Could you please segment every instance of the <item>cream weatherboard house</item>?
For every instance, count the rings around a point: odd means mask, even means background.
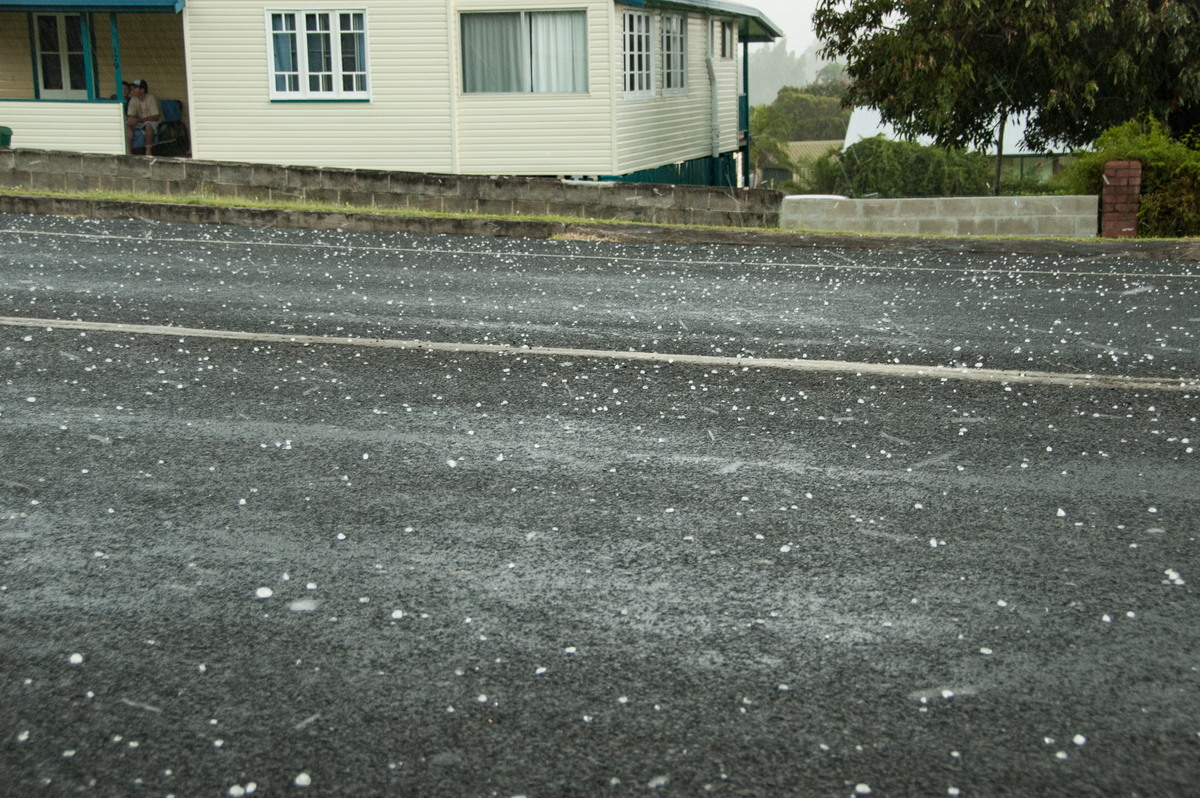
[[[119,88],[122,80],[145,79],[158,99],[181,99],[195,159],[475,175],[528,175],[731,184],[734,156],[746,147],[745,44],[779,37],[779,29],[754,8],[721,0],[286,0],[266,4],[241,0],[0,0],[0,125],[13,128],[13,147],[115,154],[126,152]]]

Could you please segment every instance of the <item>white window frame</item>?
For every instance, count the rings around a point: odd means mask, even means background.
[[[623,44],[622,48],[623,64],[622,75],[625,99],[641,99],[655,96],[654,41],[654,19],[652,14],[641,11],[624,10],[623,14],[622,39]]]
[[[688,83],[687,35],[688,17],[684,14],[662,14],[661,21],[661,42],[663,95],[686,95]]]
[[[586,9],[572,8],[555,9],[483,11],[462,11],[459,16],[460,72],[462,93],[468,95],[499,93],[520,94],[573,93],[584,94],[589,92],[590,78],[588,66],[588,18]],[[520,87],[510,90],[467,89],[468,73],[465,26],[465,19],[469,17],[500,16],[518,16],[521,40],[519,56],[520,61],[517,65]],[[556,13],[576,15],[582,22],[582,40],[574,41],[582,49],[580,84],[568,89],[549,89],[539,87],[534,63],[540,56],[532,26],[537,17]]]
[[[270,99],[276,101],[361,101],[370,99],[370,64],[367,46],[369,28],[366,9],[361,8],[269,8],[264,11],[267,43],[268,81]],[[310,72],[307,27],[307,20],[309,16],[324,17],[328,27],[326,38],[329,51],[329,71]],[[277,71],[276,46],[276,33],[291,33],[295,71]],[[361,70],[346,70],[343,63],[342,40],[345,35],[356,36],[359,42]],[[292,28],[279,31],[274,30],[275,16],[283,18],[291,17]],[[342,28],[344,15],[350,15],[351,26],[355,16],[362,20],[362,29]],[[312,85],[313,78],[328,77],[328,88]],[[345,82],[348,78],[356,84],[347,89]]]
[[[718,57],[723,60],[731,60],[736,58],[736,44],[734,23],[730,20],[717,20],[714,26],[715,50]]]

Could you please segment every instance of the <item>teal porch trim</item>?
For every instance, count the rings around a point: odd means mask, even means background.
[[[79,2],[71,2],[67,0],[0,0],[0,11],[19,11],[67,13],[118,12],[127,12],[132,13],[149,12],[179,13],[184,7],[187,0],[115,0],[108,2],[101,0],[83,0]]]
[[[659,183],[681,185],[718,186],[737,187],[737,171],[733,153],[724,153],[719,156],[701,158],[639,171],[623,175],[601,176],[600,181],[618,182]]]

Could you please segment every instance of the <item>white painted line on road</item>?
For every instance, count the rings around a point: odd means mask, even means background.
[[[469,353],[584,358],[750,369],[765,369],[893,378],[952,380],[978,382],[1155,391],[1190,391],[1200,389],[1200,378],[1165,379],[1112,375],[1045,372],[806,359],[712,356],[635,351],[581,349],[573,348],[440,342],[411,339],[391,339],[264,333],[165,326],[14,317],[0,317],[0,325],[13,327],[79,330],[188,338],[204,338],[269,343],[312,345],[331,345],[453,353]]]
[[[918,263],[903,265],[883,265],[862,263],[826,264],[763,260],[689,260],[654,257],[637,257],[586,253],[478,250],[468,249],[372,246],[356,244],[333,244],[322,242],[257,241],[198,238],[133,236],[111,234],[23,230],[11,227],[0,232],[32,236],[67,237],[148,244],[185,244],[280,248],[284,249],[353,251],[466,256],[545,258],[560,260],[587,260],[617,263],[652,264],[658,266],[692,266],[703,265],[737,267],[778,267],[799,270],[936,273],[1006,277],[1038,275],[1060,277],[1105,277],[1140,279],[1200,279],[1200,272],[1165,272],[1153,271],[1131,272],[1074,270],[1068,267],[1048,269],[998,267],[994,268],[935,266],[919,265],[919,261],[933,257],[927,254],[911,255]]]

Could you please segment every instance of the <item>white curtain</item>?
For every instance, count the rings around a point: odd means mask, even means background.
[[[517,92],[529,90],[526,61],[522,56],[522,15],[518,13],[472,13],[461,15],[462,40],[463,90],[468,93],[487,92]]]
[[[588,87],[587,74],[587,46],[586,13],[581,11],[530,12],[531,87],[533,92],[586,92]]]

